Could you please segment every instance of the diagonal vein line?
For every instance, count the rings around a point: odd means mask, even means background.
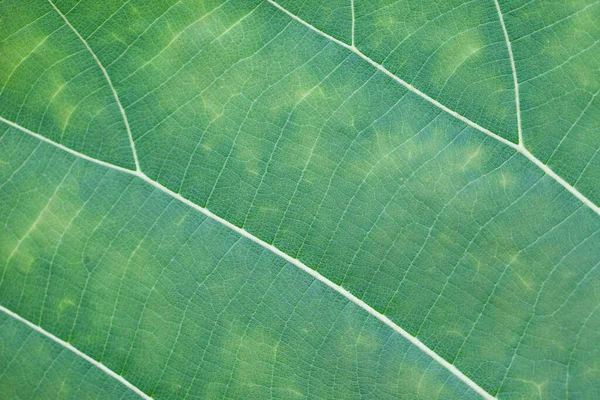
[[[412,344],[445,368],[479,394],[486,399],[495,399],[487,392],[459,370],[415,337],[403,329],[386,316],[379,312],[362,300],[358,298],[341,286],[336,284],[318,272],[312,269],[299,260],[285,253],[274,246],[264,241],[245,230],[235,225],[221,217],[187,199],[148,177],[143,172],[126,169],[88,156],[66,147],[29,130],[0,116],[1,121],[23,132],[72,154],[85,160],[135,176],[184,204],[198,211],[213,220],[227,227],[285,260],[335,291],[402,336]],[[57,338],[58,343],[66,343]],[[112,370],[111,377],[115,374]],[[89,359],[86,355],[84,358]]]
[[[503,32],[506,43],[510,61],[512,72],[515,94],[516,114],[517,118],[518,140],[519,144],[524,145],[523,139],[521,117],[521,112],[519,94],[519,86],[516,69],[515,61],[512,49],[511,42],[509,38],[508,32],[505,24],[503,15],[498,0],[494,0],[499,19]]]
[[[358,298],[341,286],[336,284],[315,270],[312,269],[299,260],[290,256],[272,245],[267,243],[244,229],[240,228],[233,224],[165,187],[159,183],[142,174],[141,178],[148,183],[185,204],[197,210],[210,218],[235,231],[246,238],[268,250],[311,276],[346,298],[389,327],[394,331],[402,336],[465,383],[480,395],[487,399],[495,399],[491,395],[464,374],[453,365],[440,356],[418,339],[406,331],[396,324],[386,316],[379,312],[362,300]]]
[[[351,20],[352,18],[351,25],[351,46],[354,47],[355,45],[355,9],[354,0],[351,0]]]
[[[119,375],[103,364],[95,360],[75,347],[59,338],[35,324],[29,321],[12,311],[0,305],[0,311],[7,315],[24,324],[33,330],[41,334],[62,346],[104,372],[121,383],[122,384],[145,400],[151,400],[153,399],[138,388],[123,377]]]
[[[269,3],[295,20],[318,34],[339,45],[349,50],[364,60],[407,89],[449,114],[476,129],[521,153],[543,171],[588,207],[596,214],[600,215],[600,208],[577,189],[562,178],[525,148],[520,137],[518,145],[496,134],[454,111],[450,109],[392,73],[382,65],[376,62],[352,45],[349,45],[331,36],[315,27],[292,13],[274,1],[272,0],[265,0]],[[513,75],[514,80],[516,83],[516,71]],[[516,97],[519,93],[516,85]],[[507,45],[510,46],[510,44],[507,39]],[[517,96],[517,107],[519,109]],[[512,49],[510,53],[512,56]]]
[[[567,182],[550,168],[537,158],[530,152],[522,146],[520,146],[519,151],[532,162],[561,185],[575,197],[578,199],[598,215],[600,215],[600,207],[594,203],[573,186]]]
[[[450,109],[392,73],[382,65],[373,60],[358,49],[353,45],[349,45],[331,36],[300,18],[272,0],[265,0],[286,14],[290,17],[318,34],[339,45],[349,50],[410,91],[416,94],[439,108],[470,126],[517,150],[519,146],[516,144],[496,134],[454,111]]]
[[[86,41],[69,21],[66,17],[56,6],[51,0],[47,0],[53,8],[60,16],[68,27],[73,31],[89,52],[94,59],[104,76],[112,92],[123,119],[126,129],[135,164],[136,170],[140,172],[140,165],[138,159],[136,150],[128,120],[124,109],[121,103],[118,95],[106,70],[99,59]]]
[[[62,150],[80,158],[93,162],[97,164],[123,172],[131,174],[135,174],[135,171],[125,168],[91,157],[70,148],[61,144],[36,133],[18,124],[8,120],[0,116],[0,121],[8,125],[32,136],[39,140],[52,145]]]

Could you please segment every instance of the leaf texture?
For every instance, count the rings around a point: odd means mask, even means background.
[[[0,256],[1,392],[12,398],[543,398],[595,398],[600,396],[600,207],[600,99],[600,3],[588,1],[345,1],[32,1],[0,1]]]

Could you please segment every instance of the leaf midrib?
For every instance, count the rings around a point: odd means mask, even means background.
[[[130,170],[83,154],[51,140],[18,124],[0,116],[0,121],[77,157],[139,178],[158,189],[254,242],[302,270],[348,299],[404,337],[485,398],[495,398],[488,393],[454,366],[430,349],[418,339],[407,332],[384,315],[340,286],[334,283],[308,266],[248,232],[185,198],[152,179],[142,172],[138,159],[134,141],[125,111],[121,104],[117,93],[106,70],[90,46],[52,1],[47,0],[67,25],[81,41],[92,56],[105,77],[119,107],[127,131],[136,169]],[[515,87],[515,98],[517,110],[517,122],[519,143],[516,144],[481,126],[460,114],[450,109],[392,73],[382,65],[376,62],[356,48],[354,42],[354,2],[351,0],[352,16],[352,43],[349,45],[327,34],[289,11],[272,0],[266,1],[296,21],[323,37],[352,52],[404,87],[437,107],[468,125],[512,148],[522,154],[598,215],[600,215],[600,208],[537,158],[524,147],[521,126],[518,84],[516,69],[508,35],[498,1],[494,0],[499,16],[500,23],[504,34],[509,54]],[[125,385],[142,397],[149,399],[150,397],[116,373],[59,338],[0,305],[0,311],[22,322],[82,357]]]

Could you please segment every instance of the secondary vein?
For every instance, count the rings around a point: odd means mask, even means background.
[[[104,66],[86,41],[69,21],[66,17],[56,6],[51,0],[47,0],[53,8],[60,16],[68,27],[71,29],[86,48],[94,59],[104,76],[112,92],[123,119],[127,133],[135,164],[136,170],[141,171],[140,166],[133,138],[127,116],[118,96],[117,92]]]
[[[75,156],[106,167],[138,177],[163,192],[256,243],[307,273],[317,280],[334,290],[382,322],[416,346],[485,398],[490,399],[495,398],[488,393],[459,370],[405,330],[342,287],[336,284],[303,263],[215,214],[183,197],[150,178],[141,171],[133,138],[126,114],[115,88],[106,70],[90,46],[52,1],[48,0],[53,8],[84,45],[96,62],[103,74],[112,92],[120,111],[126,128],[134,159],[136,170],[131,170],[87,156],[29,130],[13,122],[0,117],[1,121],[38,139],[70,153]],[[498,1],[494,0],[509,54],[515,90],[515,97],[519,143],[515,144],[483,127],[445,106],[389,71],[382,65],[376,62],[356,48],[354,44],[354,2],[351,0],[352,14],[352,40],[350,45],[338,40],[303,20],[272,0],[266,0],[271,4],[298,22],[320,35],[352,52],[407,89],[439,108],[470,126],[514,149],[521,153],[596,213],[600,216],[600,208],[543,163],[524,147],[523,140],[519,96],[519,88],[515,62],[507,30]],[[0,311],[20,321],[85,359],[119,381],[145,399],[152,399],[121,376],[64,341],[0,305]]]
[[[286,14],[290,17],[318,34],[339,45],[349,50],[410,91],[416,94],[451,115],[472,127],[517,150],[520,146],[496,134],[465,117],[455,111],[450,109],[421,91],[412,85],[395,75],[382,65],[373,60],[353,45],[349,45],[331,36],[300,18],[272,0],[266,0],[266,1]]]
[[[519,86],[516,69],[516,66],[512,49],[511,43],[500,6],[498,0],[494,0],[499,19],[503,32],[509,56],[512,72],[515,94],[516,113],[517,119],[518,140],[520,145],[524,145],[522,129],[521,118],[521,114],[519,94]]]

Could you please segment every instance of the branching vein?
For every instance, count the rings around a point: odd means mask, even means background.
[[[92,56],[105,77],[122,115],[129,139],[135,163],[136,169],[132,170],[120,167],[78,152],[4,118],[0,116],[0,121],[10,126],[82,159],[137,177],[150,185],[254,242],[295,266],[343,296],[398,333],[433,359],[486,399],[495,398],[423,343],[396,324],[386,316],[376,310],[341,286],[336,284],[313,269],[270,244],[191,201],[150,178],[141,171],[129,123],[116,91],[106,70],[86,41],[70,23],[66,17],[55,5],[52,0],[48,0],[54,9],[84,45]],[[498,0],[494,0],[505,39],[510,59],[515,89],[515,96],[519,142],[516,144],[492,132],[442,104],[392,73],[382,65],[376,62],[355,47],[355,19],[354,0],[351,0],[352,23],[351,28],[351,44],[345,43],[329,35],[303,20],[272,0],[266,0],[272,5],[306,27],[358,56],[408,90],[473,128],[478,130],[515,150],[527,158],[597,214],[600,215],[600,208],[557,174],[525,148],[523,142],[519,98],[519,89],[515,63],[510,41]],[[123,384],[143,398],[150,399],[150,397],[119,375],[66,342],[55,336],[4,307],[0,306],[0,311],[16,319],[83,358]]]
[[[349,50],[364,60],[407,89],[449,114],[476,129],[521,153],[548,175],[554,179],[574,196],[581,201],[595,213],[600,215],[600,208],[573,186],[567,182],[557,174],[553,170],[538,159],[528,150],[524,146],[520,137],[518,145],[496,134],[474,122],[453,110],[450,109],[392,73],[382,65],[376,62],[355,47],[347,44],[333,37],[322,31],[300,18],[272,0],[265,0],[286,14],[290,17],[318,34],[339,45]],[[516,73],[514,73],[514,80],[516,84]],[[518,100],[517,98],[517,109],[519,109]],[[518,88],[516,92],[518,96]]]
[[[354,0],[351,0],[351,46],[354,47],[355,45],[355,9]]]

